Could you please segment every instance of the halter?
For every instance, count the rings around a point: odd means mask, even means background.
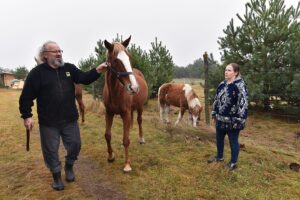
[[[131,74],[133,74],[133,72],[122,72],[118,71],[111,66],[110,64],[106,63],[107,65],[108,70],[112,72],[119,80],[120,77],[129,76]]]
[[[120,77],[129,76],[131,74],[133,74],[133,72],[120,72],[115,69],[107,62],[106,63],[107,67],[110,72],[112,72],[112,74],[116,75],[117,78],[123,86],[124,88],[125,86],[125,85],[121,79],[120,78]],[[127,87],[127,90],[132,90],[131,85],[130,83]]]

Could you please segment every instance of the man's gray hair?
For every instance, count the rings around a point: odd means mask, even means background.
[[[45,57],[44,59],[43,53],[47,51],[48,44],[55,43],[53,44],[57,44],[56,42],[52,41],[48,41],[44,43],[40,48],[38,52],[38,54],[35,58],[35,62],[36,61],[38,65],[43,63],[46,62]]]

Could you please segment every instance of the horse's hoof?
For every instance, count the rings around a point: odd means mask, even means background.
[[[139,143],[141,144],[145,144],[145,139],[144,138],[140,138]]]
[[[126,174],[127,173],[131,171],[132,171],[132,169],[130,165],[131,164],[126,163],[128,164],[125,164],[125,166],[123,170]]]
[[[113,153],[111,157],[108,157],[107,161],[110,163],[114,162],[115,161],[115,157]]]

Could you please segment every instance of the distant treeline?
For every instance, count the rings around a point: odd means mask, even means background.
[[[185,67],[180,67],[176,66],[174,69],[174,78],[204,78],[204,64],[202,59],[200,58],[196,60],[195,60],[193,64],[190,64]]]

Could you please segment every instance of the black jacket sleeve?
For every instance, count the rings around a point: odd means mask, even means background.
[[[28,75],[25,82],[24,87],[20,96],[19,101],[19,110],[21,114],[21,118],[25,119],[33,116],[32,113],[32,106],[34,105],[33,100],[37,98],[37,94],[39,82],[38,76],[35,76],[36,72],[36,70],[32,70]]]
[[[70,66],[71,70],[70,70],[72,74],[73,80],[75,83],[79,83],[87,85],[93,82],[99,78],[100,76],[100,75],[96,70],[95,68],[92,69],[86,72],[84,72],[79,69],[74,65],[70,64]]]

